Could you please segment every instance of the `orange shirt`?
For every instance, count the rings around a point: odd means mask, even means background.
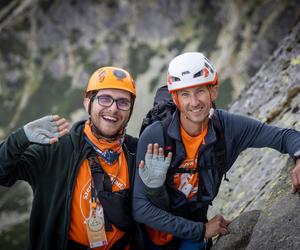
[[[91,173],[87,158],[85,159],[79,170],[74,189],[71,207],[71,221],[69,235],[70,239],[86,246],[89,246],[89,244],[85,222],[86,219],[90,217],[91,205]],[[98,158],[102,167],[107,174],[111,177],[111,180],[114,180],[112,187],[112,191],[116,191],[126,189],[128,189],[130,185],[129,182],[127,163],[124,152],[122,150],[118,159],[113,165],[109,165],[103,160],[99,157]],[[124,233],[113,225],[113,231],[109,232],[106,232],[107,242],[108,240],[108,245],[100,247],[93,249],[100,250],[109,249],[113,243],[120,239],[124,234]],[[102,149],[103,146],[103,141],[100,146],[98,139],[93,136],[90,130],[90,127],[86,125],[84,132],[93,143],[97,146]],[[109,148],[111,145],[104,145],[104,146]]]
[[[186,158],[178,168],[193,169],[198,169],[198,151],[201,144],[206,144],[204,139],[207,133],[207,126],[198,136],[191,136],[181,127],[180,131],[182,140],[186,151]],[[179,173],[175,174],[173,178],[175,187],[183,193],[184,193],[187,198],[190,199],[198,192],[199,175],[197,170],[195,174],[187,173]]]

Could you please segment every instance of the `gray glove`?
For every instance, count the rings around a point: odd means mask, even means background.
[[[171,158],[162,156],[159,156],[155,154],[152,154],[146,153],[145,158],[145,164],[143,168],[139,168],[139,174],[144,184],[150,188],[156,188],[160,187],[164,184],[166,177],[167,172],[171,162]]]
[[[54,142],[58,140],[56,139],[61,136],[59,132],[59,128],[55,120],[54,120],[56,116],[49,115],[33,121],[29,123],[24,126],[24,130],[27,137],[30,142],[44,144],[49,144]]]

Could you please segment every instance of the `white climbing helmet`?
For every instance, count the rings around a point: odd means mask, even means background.
[[[212,65],[206,57],[202,53],[196,52],[190,52],[186,53],[180,55],[176,57],[169,63],[167,83],[168,88],[169,92],[177,91],[177,90],[203,85],[218,85],[218,78],[217,73]]]

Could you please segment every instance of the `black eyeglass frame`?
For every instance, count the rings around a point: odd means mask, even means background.
[[[115,99],[111,96],[106,94],[104,95],[95,96],[94,99],[97,99],[99,105],[103,107],[110,107],[112,106],[115,101],[117,106],[117,107],[119,110],[126,111],[130,110],[132,106],[132,102],[126,98],[119,98]],[[105,98],[110,99],[110,104],[105,104],[101,103],[101,98]],[[124,101],[129,104],[128,107],[125,108],[119,105]]]

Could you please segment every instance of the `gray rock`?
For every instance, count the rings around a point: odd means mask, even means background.
[[[246,249],[247,246],[251,238],[252,233],[255,226],[261,213],[261,212],[257,210],[253,210],[242,214],[242,215],[237,218],[230,223],[229,228],[230,234],[220,237],[217,241],[212,248],[212,250],[242,250]]]
[[[299,194],[290,194],[290,171],[295,165],[293,160],[270,149],[250,149],[242,154],[227,175],[231,182],[222,185],[219,195],[210,211],[211,216],[216,213],[221,213],[230,218],[236,218],[233,223],[240,223],[241,227],[234,231],[234,235],[222,236],[216,243],[213,249],[245,249],[249,250],[266,249],[300,249],[300,205]],[[256,76],[252,78],[251,83],[247,90],[243,92],[237,101],[231,106],[230,111],[250,115],[280,127],[300,129],[300,114],[299,110],[300,96],[299,76],[300,66],[300,24],[298,24],[287,38],[283,40],[280,46],[262,67]],[[254,209],[260,211],[260,215],[252,233],[248,230],[253,224],[243,224],[245,213]],[[251,235],[248,246],[246,241],[238,241],[246,235]],[[229,227],[238,228],[234,224]]]
[[[257,224],[256,225],[253,232],[250,243],[246,249],[248,250],[283,249],[300,249],[300,204],[300,198],[299,194],[290,194],[276,201],[267,211],[262,213]]]

